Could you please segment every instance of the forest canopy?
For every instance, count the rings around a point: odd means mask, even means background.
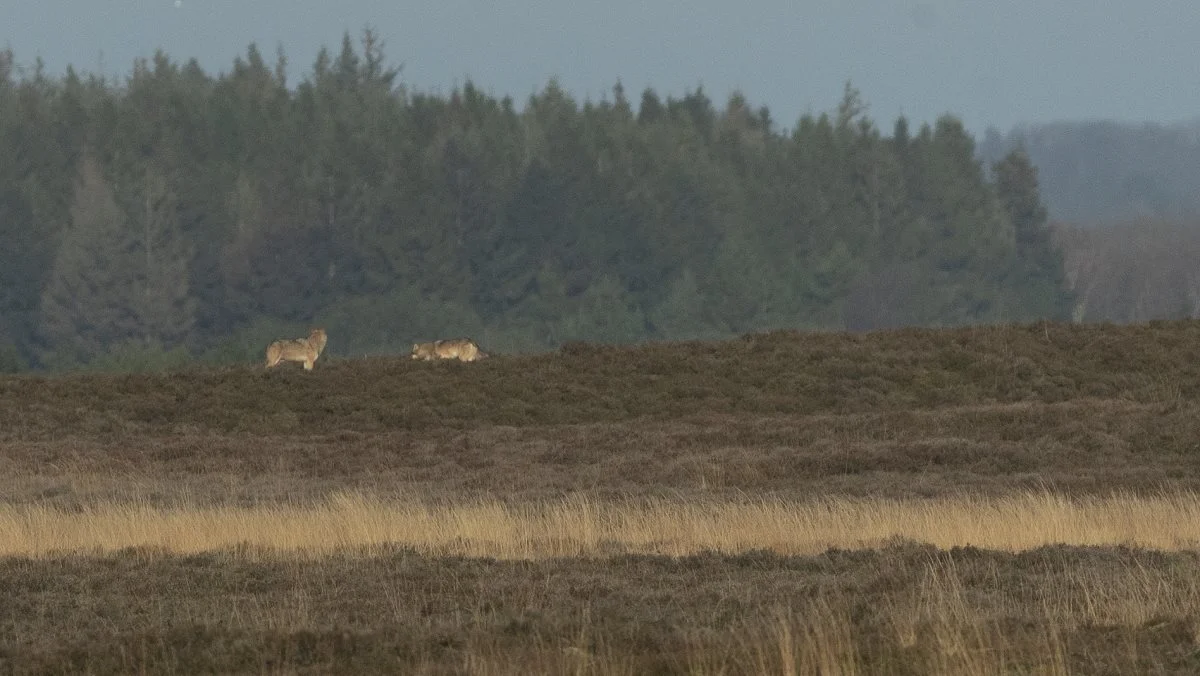
[[[1019,147],[986,167],[961,121],[950,115],[916,126],[897,118],[886,136],[869,116],[866,101],[849,83],[836,109],[782,126],[738,92],[716,105],[699,86],[676,99],[648,89],[631,97],[618,81],[601,100],[576,100],[553,79],[521,105],[486,93],[469,80],[445,96],[413,91],[385,57],[379,36],[367,30],[357,42],[346,35],[339,50],[323,50],[300,81],[290,84],[284,53],[268,62],[253,43],[224,73],[206,74],[194,60],[179,64],[160,51],[119,80],[73,70],[50,77],[39,64],[21,68],[10,50],[0,56],[0,369],[155,368],[198,359],[221,363],[257,360],[269,339],[304,336],[312,324],[328,328],[330,354],[358,355],[403,352],[414,341],[468,334],[496,353],[543,350],[574,340],[614,343],[723,337],[769,328],[865,329],[1069,318],[1073,304],[1030,159]]]

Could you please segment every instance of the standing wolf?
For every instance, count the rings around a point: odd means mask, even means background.
[[[303,362],[304,370],[312,370],[314,363],[320,355],[326,345],[327,339],[326,332],[322,329],[314,329],[307,339],[279,340],[271,343],[266,350],[266,368],[274,367],[282,361],[288,361]]]
[[[480,349],[474,341],[468,338],[461,338],[419,343],[414,343],[411,358],[420,360],[455,359],[466,362],[476,361],[487,358],[489,355]]]

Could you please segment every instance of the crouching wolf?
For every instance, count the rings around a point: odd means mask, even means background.
[[[304,370],[312,370],[314,363],[320,355],[326,345],[327,339],[326,332],[322,329],[314,329],[307,339],[279,340],[271,343],[266,349],[266,368],[274,367],[283,361],[303,362]]]
[[[419,343],[414,343],[411,358],[420,360],[455,359],[466,362],[476,361],[487,358],[489,355],[480,349],[474,341],[468,338],[461,338]]]

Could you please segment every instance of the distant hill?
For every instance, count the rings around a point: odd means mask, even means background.
[[[978,146],[979,155],[989,166],[1018,144],[1023,144],[1038,169],[1042,193],[1052,219],[1086,225],[1102,225],[1138,219],[1190,220],[1200,213],[1200,126],[1200,117],[1187,122],[1172,124],[1144,124],[1103,121],[1070,121],[1017,126],[1005,134],[990,128]]]

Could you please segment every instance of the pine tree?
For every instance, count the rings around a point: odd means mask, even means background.
[[[139,215],[138,261],[135,267],[139,276],[129,303],[140,323],[138,341],[150,345],[159,344],[168,347],[182,344],[190,334],[195,316],[195,301],[190,294],[188,274],[192,251],[184,237],[179,223],[177,198],[160,171],[151,166],[147,170],[142,182],[142,211]]]
[[[664,109],[662,103],[657,94],[653,89],[647,87],[643,92],[638,114],[638,122],[646,124],[654,123],[660,121],[664,115]]]
[[[1030,318],[1066,319],[1070,314],[1071,299],[1065,288],[1063,256],[1052,241],[1047,212],[1040,195],[1037,170],[1022,147],[1018,147],[992,166],[995,187],[1001,207],[1013,225],[1016,242],[1016,259],[1009,282],[1018,296],[1014,313]]]
[[[1004,313],[1010,309],[1003,284],[1004,274],[1013,259],[1015,245],[1012,225],[1005,216],[992,189],[985,181],[982,167],[974,152],[974,142],[958,119],[948,115],[940,118],[932,130],[925,126],[911,144],[906,169],[913,221],[896,247],[911,251],[911,257],[922,264],[909,270],[921,276],[914,287],[922,289],[922,301],[914,307],[915,319],[922,323],[953,324],[1012,319]]]
[[[70,214],[71,220],[56,258],[41,303],[42,333],[47,345],[44,355],[48,364],[62,366],[92,361],[120,346],[159,349],[175,347],[190,333],[194,314],[194,300],[188,296],[187,252],[174,212],[174,198],[162,178],[148,171],[143,188],[143,211],[132,219],[120,209],[111,186],[94,157],[87,155],[82,159]]]

